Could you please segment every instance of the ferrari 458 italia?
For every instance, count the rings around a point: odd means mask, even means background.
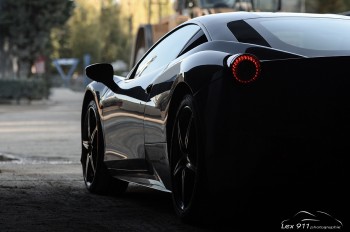
[[[193,220],[211,199],[206,196],[222,191],[230,191],[232,195],[250,190],[255,186],[264,186],[276,183],[322,183],[345,180],[346,158],[350,153],[350,17],[338,15],[315,14],[234,12],[197,17],[182,24],[163,36],[137,63],[125,77],[117,76],[109,63],[98,63],[86,67],[86,75],[93,80],[87,87],[82,107],[81,126],[82,151],[81,158],[85,183],[88,190],[94,193],[124,192],[130,182],[171,193],[175,212],[184,220]]]

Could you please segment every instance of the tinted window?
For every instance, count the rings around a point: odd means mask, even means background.
[[[228,27],[229,29],[234,35],[239,42],[255,44],[265,46],[270,46],[266,40],[252,27],[244,21],[242,20],[237,20],[239,21],[235,21],[228,23]]]
[[[251,19],[246,21],[249,25],[253,26],[258,33],[263,36],[268,43],[272,47],[283,50],[287,50],[296,53],[309,56],[314,55],[334,54],[335,55],[349,53],[350,49],[350,20],[330,18],[305,18],[286,17],[282,18],[277,18]]]
[[[197,32],[185,46],[179,55],[180,57],[183,53],[184,54],[203,43],[208,42],[208,41],[205,35],[202,30],[201,30]]]
[[[190,39],[200,30],[199,26],[195,25],[187,25],[180,28],[162,40],[157,46],[153,48],[151,52],[146,55],[139,65],[136,72],[135,77],[136,78],[148,73],[158,70],[163,70],[166,66],[168,64],[174,59],[175,59],[180,52]]]

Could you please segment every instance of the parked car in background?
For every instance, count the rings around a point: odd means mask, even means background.
[[[350,11],[348,11],[340,13],[342,15],[350,16]]]

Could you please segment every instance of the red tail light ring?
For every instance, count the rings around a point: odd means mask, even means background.
[[[249,54],[237,54],[230,57],[229,57],[228,61],[234,77],[236,81],[243,84],[247,84],[256,81],[260,75],[261,67],[259,59],[253,55]]]

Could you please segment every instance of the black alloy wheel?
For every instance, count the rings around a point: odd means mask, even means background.
[[[97,163],[98,152],[99,150],[98,127],[97,114],[93,103],[90,103],[85,116],[83,127],[83,134],[82,138],[83,152],[82,160],[83,172],[84,180],[87,188],[90,190],[91,186],[93,183],[96,175]]]
[[[82,154],[81,161],[83,170],[83,174],[84,180],[86,187],[90,192],[100,194],[105,194],[109,193],[118,194],[124,193],[129,183],[113,178],[109,175],[108,171],[103,162],[104,148],[103,137],[101,133],[101,129],[99,115],[97,109],[96,103],[93,101],[91,101],[88,106],[85,114],[82,131]]]
[[[199,144],[198,121],[194,106],[193,97],[189,95],[185,96],[178,109],[175,120],[172,137],[170,157],[172,188],[172,194],[174,207],[176,212],[184,222],[190,222],[196,220],[199,213],[201,195],[204,192],[200,192],[201,184],[201,169],[199,153]]]

